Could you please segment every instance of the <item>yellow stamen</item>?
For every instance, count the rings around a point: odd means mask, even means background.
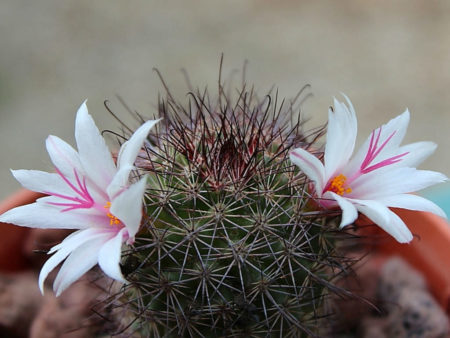
[[[345,175],[341,174],[332,179],[329,185],[328,191],[331,191],[341,196],[352,192],[352,189],[349,187],[346,188],[345,185],[347,178]]]
[[[109,212],[108,211],[107,215],[110,219],[110,224],[111,226],[120,224],[121,223],[119,219],[111,213]],[[111,206],[111,202],[108,201],[104,207],[104,208],[109,210]]]

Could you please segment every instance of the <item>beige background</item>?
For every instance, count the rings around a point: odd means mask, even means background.
[[[267,1],[245,0],[219,1],[135,1],[91,0],[49,1],[2,0],[0,4],[0,166],[1,199],[19,187],[9,173],[8,168],[52,169],[43,144],[47,134],[55,134],[73,143],[73,121],[77,107],[87,97],[90,110],[101,128],[113,128],[117,126],[103,107],[103,99],[111,99],[115,111],[126,115],[114,95],[119,94],[135,109],[151,117],[161,87],[152,67],[158,67],[173,90],[183,99],[185,87],[180,68],[188,69],[193,83],[200,86],[208,84],[212,89],[216,85],[220,53],[225,52],[225,72],[241,67],[245,59],[249,59],[248,80],[263,92],[273,84],[277,85],[282,96],[292,96],[303,84],[310,83],[315,96],[305,104],[305,113],[313,118],[311,128],[325,120],[332,96],[344,92],[351,98],[358,113],[361,138],[365,138],[372,129],[409,108],[413,116],[406,141],[433,140],[440,144],[437,152],[424,166],[450,175],[450,29],[450,1],[335,1]]]

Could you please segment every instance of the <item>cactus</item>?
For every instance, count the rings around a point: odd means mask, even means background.
[[[338,292],[332,281],[342,270],[345,263],[335,250],[336,228],[328,213],[313,208],[308,189],[309,181],[288,159],[288,152],[295,147],[317,148],[314,142],[322,134],[323,128],[304,133],[300,117],[298,100],[278,103],[277,94],[270,93],[261,99],[244,85],[233,98],[220,84],[217,100],[211,99],[207,92],[191,92],[186,106],[176,101],[170,93],[159,102],[159,115],[164,118],[136,162],[138,172],[149,176],[145,202],[146,207],[143,225],[135,244],[123,257],[122,269],[130,283],[113,297],[128,314],[122,316],[121,332],[141,337],[212,337],[216,336],[287,337],[313,336],[318,334],[320,319],[325,314],[320,308],[329,292]]]

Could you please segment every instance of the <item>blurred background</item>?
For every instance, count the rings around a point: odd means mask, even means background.
[[[48,134],[55,134],[72,143],[75,112],[84,99],[89,98],[88,106],[99,127],[118,130],[118,126],[103,106],[103,100],[110,99],[114,111],[126,118],[126,112],[114,95],[119,94],[132,108],[149,117],[154,114],[158,93],[164,92],[152,67],[161,71],[170,88],[181,100],[185,99],[186,85],[180,69],[187,68],[193,86],[216,88],[220,55],[224,52],[224,75],[241,66],[248,59],[247,78],[262,94],[275,84],[282,97],[293,97],[304,84],[311,84],[314,96],[304,104],[305,115],[313,119],[308,126],[313,127],[326,121],[328,107],[332,102],[332,96],[346,93],[352,100],[358,115],[360,130],[360,142],[376,127],[409,108],[413,116],[405,142],[432,140],[439,144],[438,150],[422,167],[450,174],[450,1],[401,0],[397,1],[267,1],[248,0],[142,1],[85,0],[49,1],[2,0],[0,4],[0,199],[20,188],[7,169],[18,168],[51,170],[52,166],[46,153],[44,142]]]

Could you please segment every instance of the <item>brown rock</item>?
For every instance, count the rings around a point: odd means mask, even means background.
[[[361,328],[362,328],[362,332],[360,336],[366,338],[388,338],[387,334],[384,332],[386,324],[386,320],[382,318],[370,317],[366,317],[362,319]]]
[[[386,307],[393,306],[398,302],[399,295],[404,289],[415,290],[428,290],[423,276],[407,264],[404,260],[399,257],[392,257],[383,265],[381,270],[380,281],[378,285],[378,293],[381,299],[385,300]]]
[[[398,295],[398,303],[396,307],[393,307],[388,317],[386,331],[389,337],[404,337],[431,338],[446,337],[450,333],[448,319],[444,312],[427,290],[423,289],[403,288]]]
[[[382,268],[378,288],[378,294],[380,301],[380,306],[384,308],[385,312],[364,318],[360,327],[361,336],[369,338],[374,337],[396,337],[401,338],[405,337],[426,338],[433,338],[446,337],[450,334],[448,318],[442,309],[434,299],[428,290],[424,278],[419,273],[411,268],[406,262],[399,258],[394,257],[387,261]]]
[[[41,293],[38,289],[38,285],[36,277],[30,273],[21,273],[23,274],[5,275],[0,275],[0,335],[3,337],[27,337],[29,328],[35,315],[38,311],[43,300]]]
[[[30,332],[30,338],[56,338],[60,337],[71,338],[82,338],[93,337],[95,330],[95,322],[90,318],[92,314],[91,308],[95,301],[98,290],[86,280],[82,279],[71,286],[58,297],[52,296],[48,297],[40,310],[33,323]]]

